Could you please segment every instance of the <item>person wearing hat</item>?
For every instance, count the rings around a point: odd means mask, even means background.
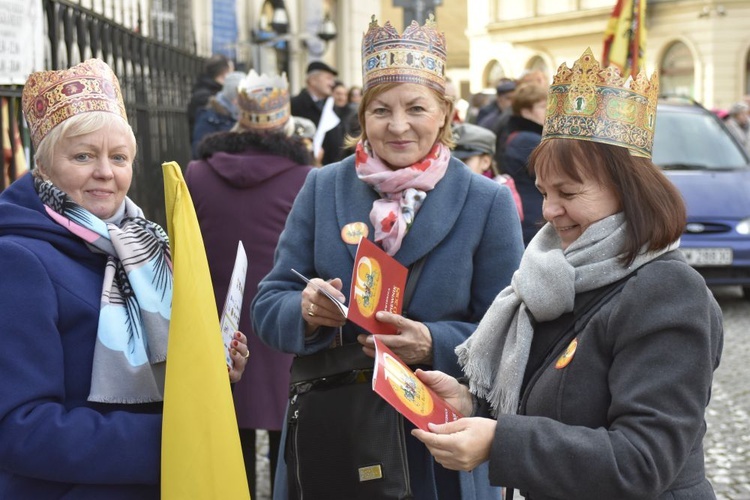
[[[260,283],[250,311],[255,333],[271,347],[297,355],[291,368],[295,374],[303,364],[325,369],[319,357],[332,357],[344,363],[355,357],[372,369],[373,336],[347,319],[321,289],[354,308],[357,302],[351,292],[356,249],[364,237],[406,267],[424,266],[408,303],[408,317],[381,310],[374,312],[374,320],[397,328],[398,334],[377,336],[408,365],[430,367],[456,375],[460,374],[454,348],[470,335],[500,289],[509,283],[523,253],[520,225],[511,193],[485,177],[473,174],[457,159],[451,157],[453,101],[445,94],[446,43],[432,16],[421,26],[414,20],[401,34],[388,22],[381,26],[374,16],[362,40],[363,98],[357,111],[361,132],[353,141],[356,153],[340,161],[311,171],[297,197],[277,247],[274,267]],[[392,458],[405,457],[405,463],[386,470],[382,480],[361,482],[356,479],[374,473],[372,459],[362,454],[352,455],[359,442],[382,438],[363,431],[364,419],[381,410],[396,419],[395,411],[372,391],[366,391],[365,401],[342,397],[336,410],[325,404],[310,408],[324,424],[304,432],[291,421],[286,425],[290,433],[285,446],[287,463],[279,466],[276,485],[290,488],[289,498],[324,498],[328,500],[349,500],[355,498],[393,498],[477,500],[500,499],[500,489],[489,487],[486,466],[479,466],[473,473],[449,471],[433,462],[426,448],[408,433],[413,427],[405,418],[395,429]],[[309,285],[296,277],[290,268],[310,278]],[[315,441],[319,444],[297,448],[299,440]],[[393,485],[388,495],[378,488]],[[300,403],[293,397],[289,405]]]
[[[234,126],[237,121],[239,114],[237,99],[238,93],[237,89],[240,82],[246,75],[241,72],[232,72],[226,76],[222,89],[214,96],[210,97],[208,103],[203,111],[198,115],[193,133],[192,148],[193,154],[193,158],[197,158],[199,142],[206,136],[212,133],[229,130]]]
[[[147,219],[128,194],[136,151],[136,140],[127,118],[118,81],[108,64],[95,58],[67,69],[32,73],[23,88],[22,106],[31,134],[36,166],[32,173],[22,176],[0,194],[0,316],[2,347],[0,354],[0,495],[4,498],[159,499],[163,391],[172,295],[172,265],[168,237],[160,226]],[[245,337],[237,331],[238,346],[231,353],[234,365],[229,374],[231,381],[238,381],[249,357]]]
[[[188,123],[188,129],[192,143],[195,124],[198,117],[202,112],[208,102],[209,98],[219,92],[222,88],[226,76],[234,70],[234,62],[222,54],[215,54],[205,60],[203,72],[198,77],[192,89],[190,100],[187,107]]]
[[[545,224],[528,245],[512,284],[499,294],[473,334],[456,349],[465,379],[460,381],[437,371],[418,373],[420,379],[469,417],[411,432],[429,448],[438,462],[451,470],[476,471],[479,464],[488,464],[491,484],[506,486],[509,500],[517,489],[526,499],[712,499],[717,498],[705,473],[703,441],[706,430],[705,414],[723,345],[722,312],[702,276],[687,263],[678,246],[686,224],[686,209],[679,191],[651,160],[658,95],[658,74],[625,80],[614,67],[602,68],[589,48],[571,67],[561,65],[550,88],[542,141],[528,160],[542,196]]]
[[[335,78],[338,74],[337,71],[322,61],[314,61],[308,64],[306,75],[306,87],[302,89],[298,95],[294,96],[291,100],[291,114],[309,119],[318,127],[324,103],[328,97],[332,95],[335,82]]]
[[[476,123],[481,126],[496,133],[509,117],[514,92],[517,84],[511,79],[503,77],[496,87],[496,95],[495,100],[479,110]]]
[[[311,122],[303,118],[295,120],[290,114],[288,83],[285,75],[258,74],[252,69],[238,85],[239,120],[232,130],[209,135],[199,146],[199,158],[188,165],[185,176],[201,229],[216,299],[217,313],[222,311],[230,281],[239,240],[243,243],[249,263],[243,298],[243,307],[248,307],[255,296],[258,282],[272,268],[274,251],[295,198],[311,168],[312,156],[304,136],[315,132]],[[255,335],[248,314],[242,314],[239,329],[247,333],[249,350],[254,354],[241,382],[235,385],[233,395],[248,480],[252,498],[256,498],[255,451],[256,430],[268,430],[272,475],[276,466],[280,437],[289,386],[289,372],[292,356],[270,348]]]
[[[494,160],[496,137],[494,133],[477,125],[464,123],[453,126],[455,146],[451,154],[465,163],[472,172],[492,178],[499,184],[504,185],[510,190],[517,208],[520,220],[523,221],[523,209],[521,199],[516,189],[514,179],[506,174],[498,174],[496,169]]]

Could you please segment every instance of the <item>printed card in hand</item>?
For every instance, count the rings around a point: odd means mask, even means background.
[[[312,285],[318,292],[331,300],[348,320],[352,321],[372,334],[394,334],[398,332],[394,326],[377,321],[374,314],[378,311],[385,311],[401,315],[403,304],[403,295],[408,272],[407,268],[388,255],[374,243],[365,238],[361,238],[356,255],[352,275],[352,283],[350,293],[350,303],[348,307],[328,292],[312,283],[310,279],[294,269],[290,270],[304,281]]]
[[[242,308],[243,296],[247,272],[248,263],[246,254],[243,244],[239,241],[234,267],[231,276],[229,288],[221,316],[220,323],[225,352],[226,363],[230,368],[234,366],[230,354],[231,344],[234,339],[234,334],[238,329]]]
[[[421,429],[429,432],[428,423],[442,424],[462,418],[462,415],[443,399],[438,396],[417,377],[415,373],[376,337],[373,337],[376,351],[373,377],[372,382],[374,391],[416,426]]]
[[[407,268],[386,253],[378,246],[366,238],[361,238],[358,247],[353,270],[350,295],[350,306],[348,318],[372,334],[393,334],[397,333],[395,326],[379,322],[375,318],[375,312],[380,311],[385,311],[401,315],[403,304],[403,295],[408,272]]]
[[[314,283],[308,278],[299,272],[292,268],[291,271],[300,278],[307,283],[314,287],[317,292],[323,295],[333,302],[336,307],[340,310],[344,317],[348,317],[348,307],[327,291]]]

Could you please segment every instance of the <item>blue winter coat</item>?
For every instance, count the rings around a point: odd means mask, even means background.
[[[433,341],[433,368],[457,376],[462,375],[453,349],[470,335],[498,292],[507,286],[520,261],[523,248],[518,214],[509,190],[482,176],[474,175],[458,160],[452,158],[445,176],[427,196],[400,248],[394,257],[407,267],[422,257],[427,256],[423,270],[409,307],[410,318],[424,323],[430,330]],[[367,224],[371,241],[374,233],[369,217],[373,202],[379,198],[375,191],[356,177],[354,156],[344,160],[310,172],[289,216],[277,248],[274,267],[261,283],[252,307],[253,324],[257,334],[270,345],[283,351],[303,355],[321,351],[332,342],[334,330],[325,331],[314,340],[306,343],[300,305],[303,283],[292,274],[291,267],[309,277],[341,278],[348,304],[351,275],[357,245],[344,243],[340,232],[347,223],[360,222]],[[437,499],[432,471],[426,470],[425,464],[435,464],[422,444],[412,447],[422,453],[409,454],[411,482],[425,489],[414,493],[417,499]],[[489,487],[487,467],[482,465],[470,473],[460,473],[461,498],[465,500],[499,498],[499,489]],[[348,322],[343,328],[344,343],[352,343],[363,330]],[[407,440],[414,440],[407,431]]]
[[[507,173],[513,177],[518,192],[522,201],[524,217],[522,224],[524,243],[526,246],[544,224],[542,209],[543,198],[535,184],[536,177],[528,172],[528,159],[535,148],[540,144],[542,127],[537,124],[515,114],[510,120],[508,126],[508,136],[501,162],[503,172]]]
[[[81,240],[49,218],[33,187],[32,175],[26,174],[0,194],[0,370],[0,499],[146,499],[159,497],[161,405],[108,405],[87,402],[106,257],[91,252]]]

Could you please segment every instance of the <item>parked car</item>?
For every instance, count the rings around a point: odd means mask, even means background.
[[[689,263],[703,275],[708,285],[741,285],[745,297],[750,299],[750,159],[745,151],[735,140],[717,116],[694,101],[675,98],[664,98],[659,100],[653,151],[653,160],[680,190],[687,205],[687,223],[680,246]]]

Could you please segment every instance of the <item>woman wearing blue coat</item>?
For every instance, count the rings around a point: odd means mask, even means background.
[[[409,364],[429,366],[458,376],[460,372],[454,349],[472,333],[497,293],[509,283],[523,251],[519,219],[510,191],[488,179],[473,175],[465,165],[450,156],[452,101],[445,96],[443,66],[409,68],[401,58],[389,58],[391,69],[367,64],[367,54],[397,49],[421,53],[417,56],[445,62],[444,37],[430,20],[422,28],[414,22],[401,36],[387,23],[381,28],[374,20],[363,41],[364,95],[358,112],[362,131],[354,156],[311,172],[293,206],[277,248],[274,268],[262,281],[251,309],[256,333],[272,347],[304,357],[331,347],[339,333],[342,344],[360,343],[366,353],[372,354],[373,339],[364,330],[345,320],[334,304],[315,290],[319,286],[347,303],[355,254],[360,237],[370,238],[407,268],[424,257],[424,267],[408,308],[409,319],[380,310],[375,319],[395,325],[399,334],[379,336],[388,347]],[[499,498],[500,490],[490,488],[486,469],[481,467],[470,473],[455,473],[435,464],[424,446],[406,433],[409,473],[413,499],[480,499]],[[313,279],[307,287],[291,272],[292,268]],[[284,471],[279,470],[276,492],[283,491]],[[432,52],[425,52],[425,45],[411,40],[429,38]]]

